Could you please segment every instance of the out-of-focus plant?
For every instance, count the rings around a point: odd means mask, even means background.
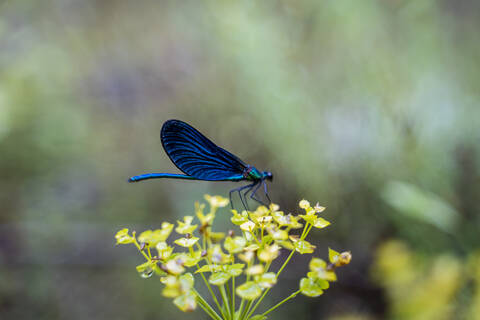
[[[465,261],[450,255],[438,255],[433,257],[425,257],[411,251],[403,241],[391,240],[378,247],[377,258],[373,267],[373,277],[386,288],[390,304],[389,312],[392,319],[420,319],[424,320],[461,319],[478,319],[480,307],[480,255],[473,254]],[[470,301],[469,306],[464,300]],[[470,289],[473,284],[473,291]]]
[[[217,320],[229,320],[266,319],[268,314],[300,293],[310,297],[320,296],[336,278],[335,269],[349,263],[351,259],[350,252],[339,253],[329,248],[329,263],[317,257],[311,259],[306,277],[302,278],[298,289],[263,313],[254,315],[256,310],[272,287],[277,283],[278,278],[295,253],[310,254],[314,252],[315,246],[305,240],[312,228],[323,229],[331,223],[318,215],[326,209],[318,204],[312,207],[308,201],[302,200],[298,205],[306,212],[297,216],[280,211],[278,205],[271,204],[269,208],[260,205],[255,211],[232,212],[231,222],[238,227],[238,237],[232,229],[227,234],[213,231],[212,226],[218,209],[228,205],[228,200],[219,196],[205,195],[210,211],[204,214],[205,204],[195,203],[195,211],[199,224],[194,223],[194,216],[185,216],[182,221],[178,221],[175,231],[181,236],[172,242],[184,250],[178,251],[167,240],[174,229],[174,224],[163,222],[161,229],[144,231],[139,236],[125,228],[116,233],[117,244],[134,244],[147,261],[137,266],[137,270],[141,277],[148,278],[156,273],[164,285],[163,296],[174,299],[174,304],[184,312],[193,311],[199,305],[210,318]],[[202,278],[214,303],[213,307],[195,288],[195,277]],[[282,248],[291,252],[277,272],[270,270],[271,264],[279,255]],[[300,236],[290,233],[296,229],[302,229]],[[241,300],[238,306],[236,302],[236,295]]]

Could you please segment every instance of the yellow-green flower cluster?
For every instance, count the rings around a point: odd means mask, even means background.
[[[156,273],[165,286],[162,293],[166,297],[173,298],[175,304],[183,311],[192,311],[198,305],[214,319],[233,319],[239,311],[241,319],[248,319],[270,288],[276,284],[279,275],[295,252],[302,254],[309,254],[315,250],[315,246],[305,240],[312,227],[322,229],[331,223],[318,215],[326,209],[318,205],[312,207],[307,200],[300,201],[299,205],[305,212],[300,215],[286,214],[280,210],[278,205],[272,204],[268,207],[260,206],[254,211],[241,211],[231,210],[231,221],[237,230],[231,230],[226,233],[212,231],[217,210],[228,205],[228,200],[222,197],[205,195],[205,199],[209,205],[209,213],[204,213],[206,205],[202,203],[195,203],[195,215],[185,216],[182,221],[177,221],[176,228],[172,223],[163,222],[160,229],[143,231],[138,237],[135,232],[129,233],[128,229],[122,229],[116,234],[117,244],[134,244],[147,261],[137,267],[138,273],[146,279]],[[309,296],[319,296],[329,285],[329,281],[335,281],[336,277],[333,270],[337,267],[348,263],[351,256],[347,253],[340,254],[330,249],[330,264],[314,257],[310,264],[310,272],[301,280],[300,289],[292,297],[300,292]],[[221,317],[207,303],[194,288],[194,274],[199,274],[205,283],[218,307]],[[277,272],[270,270],[271,263],[279,257],[283,248],[291,253]],[[216,286],[221,294],[223,305],[219,304],[211,286]],[[239,310],[235,312],[235,294],[243,300]],[[245,274],[245,281],[235,287],[235,278]],[[167,242],[174,229],[178,236],[173,241]],[[243,308],[243,301],[249,301],[247,309]],[[253,300],[260,298],[256,306],[252,307]]]
[[[310,272],[307,273],[307,278],[302,278],[300,282],[300,290],[302,294],[312,297],[316,297],[324,293],[322,292],[329,288],[329,283],[338,280],[334,271],[335,268],[348,264],[351,260],[351,253],[347,252],[339,253],[329,248],[329,264],[320,258],[312,258],[309,265]]]

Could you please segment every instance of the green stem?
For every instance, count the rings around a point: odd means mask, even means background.
[[[299,290],[295,292],[272,307],[262,314],[262,316],[266,316],[269,313],[273,311],[281,305],[289,300],[293,298],[300,293],[300,290]]]
[[[213,291],[210,285],[205,277],[203,273],[200,273],[200,274],[206,285],[209,291],[212,296],[217,307],[220,311],[221,312],[223,317],[226,318],[222,308],[221,307],[218,301],[216,296]],[[198,264],[197,263],[197,268],[199,268]]]
[[[306,238],[308,234],[311,230],[313,226],[313,224],[309,224],[304,236],[303,235],[302,240]]]
[[[229,305],[230,311],[230,315],[231,319],[233,319],[235,311],[235,310],[232,304],[232,293],[233,293],[230,289],[230,287],[229,282],[226,282],[225,286],[226,288],[228,301],[227,301]]]
[[[223,302],[223,306],[226,310],[225,313],[229,316],[228,318],[230,319],[231,312],[230,309],[230,301],[228,298],[227,293],[226,295],[225,285],[221,285],[223,286],[219,286],[219,290],[220,290]]]
[[[232,277],[232,283],[231,300],[231,305],[232,315],[232,319],[234,319],[235,315],[235,299],[236,295],[235,290],[235,277]]]
[[[290,260],[294,254],[295,253],[295,249],[293,250],[292,250],[290,254],[285,261],[279,270],[276,275],[276,279],[278,279],[279,276]],[[249,312],[248,316],[249,318],[258,307],[266,295],[270,290],[272,288],[268,288],[263,294],[252,309],[250,313]],[[301,238],[309,234],[308,233],[306,231],[308,227],[308,222],[304,227]]]
[[[246,305],[245,308],[239,318],[239,320],[244,320],[248,319],[248,318],[247,314],[251,306],[253,301],[251,300],[249,300]]]
[[[295,252],[295,250],[292,250],[290,254],[287,258],[282,266],[277,273],[276,278],[277,280],[279,276],[290,260]]]
[[[214,316],[215,315],[211,313],[211,310],[210,310],[201,302],[200,301],[198,298],[197,301],[198,304],[209,317],[216,320],[218,319]]]
[[[306,223],[303,230],[301,235],[300,238],[302,240],[306,238],[304,237],[306,237],[308,233],[307,230],[309,231],[310,229],[308,228],[312,226],[311,225],[309,222],[306,222]]]
[[[134,238],[134,244],[137,248],[147,260],[149,262],[151,262],[151,258],[141,249],[141,247],[137,241],[135,237]]]
[[[264,273],[267,273],[271,264],[272,261],[268,261],[265,266],[265,270]]]
[[[197,301],[199,305],[212,319],[217,320],[222,320],[222,319],[208,303],[203,298],[194,288],[193,291],[195,294],[197,298]]]
[[[245,301],[242,297],[241,301],[238,311],[238,317],[239,315],[238,320],[240,316],[243,312],[244,304]],[[235,320],[237,320],[236,318]]]

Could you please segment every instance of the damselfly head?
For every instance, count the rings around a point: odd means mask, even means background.
[[[265,171],[263,173],[264,178],[270,181],[273,181],[273,174],[271,172]]]

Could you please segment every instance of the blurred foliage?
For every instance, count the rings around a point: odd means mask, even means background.
[[[479,306],[478,295],[480,291],[479,266],[478,254],[475,254],[463,261],[448,254],[439,255],[434,257],[426,257],[416,254],[402,242],[397,240],[390,240],[379,247],[375,264],[372,270],[374,278],[387,289],[388,298],[391,304],[390,319],[420,319],[424,320],[435,319],[477,319]],[[465,302],[462,291],[469,290],[470,282],[473,286],[474,293],[469,302]],[[468,265],[471,257],[473,264]]]
[[[457,264],[463,280],[475,274],[462,268],[479,248],[480,139],[480,58],[480,1],[468,0],[271,1],[124,1],[25,0],[0,2],[0,319],[117,319],[178,318],[175,307],[157,298],[157,284],[141,282],[128,271],[136,256],[131,252],[132,261],[120,260],[109,239],[125,224],[140,230],[192,213],[189,203],[206,193],[224,195],[236,185],[228,183],[153,181],[129,186],[125,181],[129,176],[143,172],[177,172],[159,146],[159,130],[165,119],[184,119],[219,144],[261,170],[273,171],[275,179],[268,187],[274,203],[293,208],[301,196],[319,200],[329,208],[325,218],[336,223],[310,241],[322,252],[329,247],[346,247],[356,254],[351,266],[340,272],[338,284],[319,302],[297,297],[295,305],[286,305],[277,319],[311,319],[357,315],[378,320],[398,314],[388,284],[368,277],[376,248],[391,238],[403,241],[413,257],[422,257],[426,270],[435,271],[434,265],[446,263],[454,272]],[[453,304],[459,314],[475,315],[478,285],[461,285],[458,293],[452,284]],[[285,273],[284,291],[291,287],[300,274],[294,269]],[[218,215],[218,223],[227,224],[228,217]]]

